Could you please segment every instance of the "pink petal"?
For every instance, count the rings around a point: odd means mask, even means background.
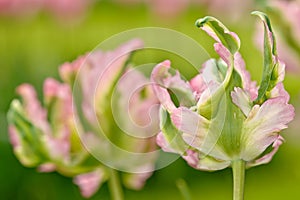
[[[242,143],[245,144],[241,153],[242,159],[247,161],[251,161],[264,152],[266,148],[274,142],[277,138],[278,133],[283,129],[287,128],[287,124],[293,120],[295,114],[294,111],[294,107],[291,105],[286,103],[286,99],[283,97],[276,97],[278,98],[273,98],[266,101],[260,106],[259,105],[255,105],[250,112],[248,117],[244,123],[244,126],[242,134]]]
[[[171,146],[167,141],[163,133],[161,132],[159,132],[156,137],[156,141],[157,145],[161,147],[163,151],[167,152],[176,153],[177,153],[177,151],[171,147]]]
[[[83,174],[81,174],[75,177],[73,180],[74,183],[79,186],[82,196],[86,198],[90,198],[93,194],[95,194],[100,187],[102,182],[104,182],[106,178],[105,172],[101,169],[100,169],[95,170],[95,171]]]
[[[28,117],[32,123],[42,130],[45,134],[50,134],[50,129],[49,125],[47,121],[47,115],[46,111],[41,105],[37,98],[37,95],[34,89],[31,85],[27,84],[20,85],[17,89],[18,94],[21,96],[23,101],[26,113]]]
[[[51,78],[49,78],[45,80],[44,85],[44,96],[46,104],[53,103],[50,101],[54,101],[54,105],[52,105],[52,111],[50,112],[55,112],[56,114],[56,123],[63,123],[65,120],[73,117],[72,99],[72,95],[71,90],[69,85],[61,83]]]
[[[232,66],[232,64],[231,57],[232,57],[230,52],[225,46],[220,43],[215,43],[214,46],[215,50],[219,55],[223,61],[228,65],[226,66]]]
[[[169,60],[167,60],[157,65],[153,70],[151,76],[151,80],[153,81],[153,85],[152,86],[155,93],[161,104],[169,111],[176,109],[175,105],[174,105],[168,92],[163,86],[163,80],[161,80],[166,72],[170,67],[171,64]]]
[[[245,67],[245,63],[240,53],[237,52],[234,56],[234,67],[237,72],[238,72],[242,79],[242,82],[244,90],[249,94],[252,101],[254,101],[257,97],[258,93],[258,89],[256,86],[256,82],[252,82],[250,76],[249,72],[247,71]]]
[[[70,129],[69,131],[67,127],[65,127],[61,130],[59,130],[59,133],[58,137],[52,136],[46,136],[46,147],[51,157],[51,159],[61,161],[66,163],[70,162],[70,151],[71,147],[70,138]]]
[[[38,167],[38,171],[41,172],[45,172],[43,173],[48,172],[52,172],[56,170],[56,168],[55,164],[51,163],[45,163],[43,164]]]
[[[201,93],[203,93],[203,92],[207,87],[207,86],[202,76],[198,74],[199,75],[197,75],[189,81],[191,87],[194,92],[196,92],[197,99],[199,99]]]
[[[248,167],[251,167],[263,164],[265,164],[269,163],[272,159],[274,155],[275,155],[279,148],[282,144],[284,140],[284,138],[282,136],[278,135],[277,139],[274,141],[272,147],[273,147],[272,151],[265,155],[260,158],[257,159],[248,163],[247,164]]]
[[[121,128],[129,134],[135,136],[139,138],[148,138],[155,135],[159,130],[159,119],[158,121],[159,101],[153,93],[150,81],[140,72],[135,69],[132,69],[123,74],[117,85],[118,97],[113,99],[113,103],[115,100],[118,107],[116,110],[113,108],[114,117],[117,122]]]
[[[281,97],[283,98],[285,103],[288,103],[290,98],[290,97],[287,91],[286,91],[282,82],[278,83],[270,92],[270,98]]]
[[[231,92],[231,95],[233,103],[239,107],[245,115],[246,116],[248,116],[250,112],[251,108],[251,103],[252,105],[250,98],[245,91],[240,88],[236,87],[234,87],[234,91]]]
[[[63,64],[59,69],[59,73],[61,78],[64,82],[71,83],[72,79],[75,78],[80,68],[84,63],[86,58],[86,56],[81,56],[74,61],[70,63],[68,62]]]
[[[186,153],[187,154],[182,156],[184,160],[185,159],[186,160],[188,164],[194,168],[197,168],[199,161],[199,156],[197,152],[192,150],[187,150]]]
[[[139,190],[143,188],[148,178],[150,178],[153,173],[154,169],[154,165],[151,163],[152,164],[147,164],[143,166],[139,167],[140,168],[136,170],[142,172],[144,171],[144,173],[136,173],[126,174],[125,178],[124,179],[124,183],[128,188],[136,190]]]
[[[216,83],[222,83],[224,78],[224,77],[221,76],[219,70],[217,66],[217,61],[214,59],[210,59],[204,63],[201,72],[201,74],[197,76],[201,76],[206,85],[202,86],[202,88],[205,90],[211,82]],[[204,87],[205,86],[205,89]]]
[[[176,127],[179,130],[183,132],[183,138],[186,143],[195,148],[200,149],[204,141],[208,131],[207,130],[209,122],[208,120],[194,112],[184,107],[180,107],[172,112],[171,114],[171,118],[173,123]]]
[[[231,162],[232,161],[217,160],[213,158],[206,155],[203,155],[199,152],[192,150],[187,150],[186,155],[182,157],[187,161],[188,164],[194,168],[199,170],[210,171],[220,170],[225,168],[229,166]]]
[[[21,141],[16,129],[14,126],[9,126],[9,137],[10,141],[13,146],[13,148],[17,148],[21,146]]]
[[[86,57],[86,60],[80,69],[78,76],[78,80],[81,85],[81,90],[82,88],[84,98],[83,103],[83,110],[85,114],[92,123],[96,122],[95,112],[101,113],[100,107],[107,105],[106,96],[111,88],[115,83],[116,79],[120,76],[131,53],[136,50],[142,48],[142,44],[141,40],[134,39],[122,45],[113,51],[104,52],[100,51],[93,52]]]
[[[161,17],[161,19],[164,19],[170,17],[174,17],[184,10],[186,9],[189,4],[189,0],[146,0],[153,12]]]

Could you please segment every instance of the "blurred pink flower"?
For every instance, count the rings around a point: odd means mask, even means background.
[[[16,155],[22,164],[28,167],[37,167],[40,172],[50,172],[55,170],[65,176],[74,177],[74,182],[79,186],[83,196],[89,197],[95,193],[104,181],[108,180],[110,175],[107,163],[100,163],[86,148],[92,147],[101,148],[101,155],[118,164],[121,169],[131,168],[131,172],[140,172],[136,173],[125,173],[124,178],[124,184],[130,188],[140,189],[151,175],[154,169],[157,156],[155,152],[143,159],[139,157],[127,157],[125,152],[145,153],[154,151],[156,147],[154,134],[158,131],[157,109],[156,105],[158,101],[153,94],[148,80],[142,73],[132,69],[125,70],[128,66],[128,62],[131,52],[142,47],[142,42],[138,40],[133,40],[110,52],[96,51],[80,57],[71,63],[65,63],[60,68],[60,75],[64,82],[61,83],[51,78],[45,80],[43,91],[43,107],[37,98],[37,94],[32,86],[28,84],[24,84],[18,87],[17,91],[23,101],[13,100],[8,116],[10,138]],[[109,145],[111,141],[101,138],[102,129],[109,138],[117,138],[118,143],[124,145],[119,147],[124,149],[125,155],[113,151]],[[82,93],[83,101],[80,107],[73,108],[73,101],[77,101],[70,90],[78,84]],[[93,131],[84,131],[84,126],[76,111],[82,111],[85,118],[91,126]],[[111,115],[111,105],[113,101],[119,115],[118,124]],[[112,99],[111,92],[115,90],[118,98]],[[101,130],[95,129],[99,123],[103,126]],[[129,131],[135,137],[129,137],[125,134]],[[120,78],[125,75],[128,78]],[[116,85],[119,79],[120,83]]]
[[[16,16],[31,15],[36,13],[42,6],[42,1],[44,0],[0,0],[0,15]]]
[[[31,15],[35,14],[40,11],[48,11],[53,15],[60,18],[61,20],[72,19],[76,19],[81,16],[85,13],[89,6],[93,1],[91,0],[0,0],[0,15],[4,15],[20,17],[25,16]]]
[[[242,0],[244,1],[238,0],[192,0],[194,4],[198,4],[207,8],[209,12],[216,16],[237,20],[246,13],[248,13],[253,9],[254,5],[254,1],[250,0]]]
[[[162,19],[167,18],[172,18],[176,16],[185,10],[186,10],[189,5],[189,0],[146,0],[146,1],[148,4],[153,13],[154,13],[160,16]]]
[[[186,10],[190,7],[204,7],[208,9],[208,10],[216,15],[228,18],[237,19],[242,15],[249,12],[253,6],[253,1],[249,0],[244,1],[236,0],[226,0],[228,1],[220,0],[114,0],[117,2],[130,5],[141,3],[145,3],[149,7],[151,11],[161,19],[173,18],[180,14]]]
[[[93,1],[91,0],[43,0],[44,5],[44,9],[48,11],[58,17],[65,20],[66,19],[73,19],[83,15],[87,10],[90,5]]]

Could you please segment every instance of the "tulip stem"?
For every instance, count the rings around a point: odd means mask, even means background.
[[[242,160],[237,160],[232,162],[233,180],[233,200],[243,200],[244,198],[244,188],[245,170],[245,162]]]
[[[110,176],[108,184],[111,195],[113,200],[122,200],[124,199],[123,196],[122,186],[121,186],[119,178],[118,171],[114,170],[115,169],[110,169]]]

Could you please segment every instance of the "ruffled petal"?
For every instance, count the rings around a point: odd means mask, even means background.
[[[241,143],[242,145],[242,149],[240,154],[242,159],[246,161],[251,161],[264,152],[266,148],[272,144],[278,137],[278,133],[283,129],[287,128],[288,123],[293,120],[295,114],[293,106],[285,102],[285,98],[281,97],[270,99],[268,100],[260,106],[256,105],[253,107],[244,123],[242,133]]]
[[[180,105],[189,107],[195,104],[196,103],[194,93],[189,83],[181,79],[179,72],[177,70],[175,75],[173,75],[169,72],[171,63],[169,63],[171,62],[167,60],[157,65],[153,70],[151,75],[151,79],[154,83],[153,88],[156,95],[159,99],[159,100],[164,107],[171,112],[172,110],[176,108],[174,103],[169,93],[169,92],[173,93],[175,97],[178,101]]]
[[[279,148],[282,144],[284,140],[284,138],[282,136],[278,135],[277,139],[273,142],[272,149],[273,147],[272,151],[253,161],[247,163],[247,167],[253,167],[258,165],[265,164],[269,163],[272,159],[274,155],[275,155]]]

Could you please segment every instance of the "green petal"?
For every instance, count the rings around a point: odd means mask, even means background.
[[[268,97],[269,92],[275,87],[278,82],[282,81],[282,79],[284,78],[280,77],[285,75],[280,72],[282,72],[284,67],[282,63],[280,63],[278,59],[276,45],[276,41],[275,36],[272,30],[271,23],[267,15],[263,13],[258,11],[256,11],[252,12],[253,15],[257,15],[262,20],[264,27],[264,66],[262,78],[258,92],[258,96],[256,100],[255,99],[255,103],[262,104]]]
[[[201,28],[204,30],[212,37],[217,41],[221,43],[233,54],[239,50],[240,46],[240,42],[238,38],[235,33],[229,31],[220,21],[215,18],[210,16],[206,16],[206,17],[199,19],[195,23],[197,27]]]

